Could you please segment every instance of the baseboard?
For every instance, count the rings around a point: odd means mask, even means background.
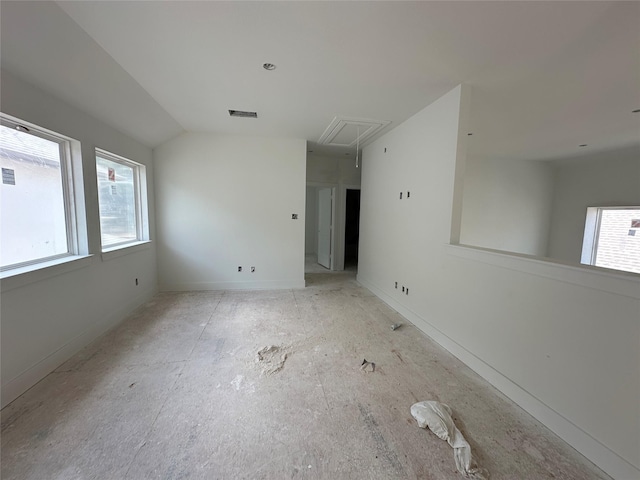
[[[123,321],[134,310],[152,297],[158,292],[156,288],[145,290],[125,305],[94,323],[81,333],[53,352],[9,381],[2,385],[1,396],[1,408],[3,408],[32,387],[63,363],[90,343]]]
[[[640,469],[624,459],[580,428],[504,375],[444,334],[426,320],[410,309],[397,301],[382,289],[358,274],[357,281],[419,328],[432,339],[460,360],[579,452],[609,475],[618,480],[640,479]]]
[[[161,284],[159,290],[164,292],[175,291],[209,291],[232,290],[267,290],[290,289],[296,289],[305,288],[304,278],[300,280],[286,280],[264,281],[244,281],[230,282],[226,281],[218,282],[196,282],[169,284]]]

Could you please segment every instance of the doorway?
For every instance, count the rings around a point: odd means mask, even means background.
[[[358,258],[359,236],[360,200],[360,190],[354,189],[346,189],[345,215],[344,260],[344,266],[345,270],[357,270]]]

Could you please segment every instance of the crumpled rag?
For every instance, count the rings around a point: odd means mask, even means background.
[[[484,469],[478,468],[472,456],[470,446],[456,426],[451,416],[451,409],[448,405],[433,401],[422,401],[411,406],[411,414],[416,420],[420,428],[428,428],[441,439],[446,441],[454,448],[454,457],[457,469],[462,474],[466,477],[481,480],[488,480],[488,474]]]

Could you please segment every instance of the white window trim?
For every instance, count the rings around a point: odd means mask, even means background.
[[[83,258],[89,254],[85,205],[84,200],[84,187],[82,171],[82,158],[80,142],[72,138],[4,113],[0,113],[0,124],[11,128],[26,127],[29,134],[58,143],[60,147],[60,155],[62,186],[65,215],[65,223],[67,238],[67,252],[60,254],[0,267],[0,278],[4,280],[13,276],[27,273]]]
[[[134,173],[134,192],[136,227],[136,239],[106,246],[102,245],[102,231],[100,234],[102,259],[106,260],[120,256],[114,253],[120,250],[144,245],[150,242],[149,231],[146,166],[142,164],[100,148],[95,148],[95,159],[99,156],[108,160],[131,167]]]

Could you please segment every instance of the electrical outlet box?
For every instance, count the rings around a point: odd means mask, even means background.
[[[238,266],[238,272],[242,272],[242,266]]]
[[[251,269],[251,273],[254,273],[255,271],[255,266],[252,266]]]

